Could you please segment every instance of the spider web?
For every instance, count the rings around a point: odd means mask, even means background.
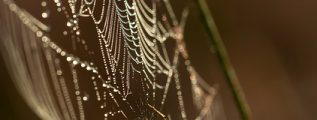
[[[214,119],[219,115],[217,105],[214,101],[217,92],[216,88],[210,86],[198,74],[191,64],[183,37],[183,33],[189,9],[185,8],[182,13],[182,17],[178,21],[169,0],[153,0],[149,1],[143,0],[71,0],[65,1],[53,0],[57,12],[67,20],[64,24],[67,29],[61,33],[72,42],[71,46],[65,45],[59,40],[49,37],[49,27],[39,21],[17,6],[10,0],[3,0],[2,8],[8,8],[1,11],[3,22],[4,29],[9,35],[2,37],[4,41],[2,43],[8,57],[10,66],[15,75],[14,81],[29,105],[42,119],[78,119],[82,120],[90,118],[89,114],[96,112],[97,118],[110,119]],[[90,45],[85,34],[87,32],[80,23],[85,20],[90,21],[94,27],[94,31],[97,36],[97,44]],[[180,74],[180,66],[185,66],[186,75]],[[48,2],[44,0],[41,5],[45,7]],[[178,108],[171,110],[170,104]],[[47,10],[42,17],[47,18]],[[13,59],[22,59],[20,61],[9,61]],[[184,85],[184,81],[188,81],[189,85]],[[18,27],[12,24],[21,23]],[[11,36],[22,36],[21,39]],[[16,28],[20,28],[21,32],[17,32]],[[95,103],[90,106],[89,102]],[[97,60],[94,56],[99,56]],[[25,58],[22,56],[30,56]]]

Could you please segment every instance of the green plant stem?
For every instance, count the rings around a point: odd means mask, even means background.
[[[217,55],[220,62],[222,68],[225,74],[227,82],[228,82],[230,88],[237,106],[242,118],[242,120],[250,120],[251,118],[251,114],[249,106],[246,100],[240,84],[238,79],[235,73],[235,71],[232,65],[228,56],[223,42],[217,28],[214,20],[205,0],[196,0],[196,3],[203,18],[204,23],[209,36],[211,37],[211,43]]]

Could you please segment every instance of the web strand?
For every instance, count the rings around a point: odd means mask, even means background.
[[[50,77],[44,75],[39,79],[30,78],[22,81],[17,77],[15,82],[28,103],[41,118],[46,119],[78,119],[82,120],[87,119],[88,113],[86,103],[90,101],[96,101],[98,105],[97,109],[103,112],[103,119],[150,119],[161,118],[166,119],[170,117],[175,118],[179,116],[183,119],[211,119],[217,115],[211,114],[216,110],[212,109],[217,91],[214,87],[208,85],[206,81],[200,77],[191,64],[184,40],[183,36],[187,17],[189,13],[189,8],[185,8],[182,14],[181,21],[178,21],[169,0],[158,1],[130,0],[68,0],[67,2],[59,0],[53,0],[56,7],[56,11],[68,21],[64,24],[68,29],[62,34],[70,34],[72,42],[72,51],[62,48],[60,43],[56,42],[49,37],[49,33],[45,30],[49,28],[37,21],[32,21],[33,18],[14,4],[11,0],[3,0],[2,6],[6,6],[8,12],[17,17],[22,25],[37,37],[30,38],[38,41],[45,52],[45,60],[39,59],[40,62],[48,64],[48,72]],[[95,27],[95,29],[98,40],[97,52],[90,49],[82,34],[85,30],[81,29],[79,22],[85,18],[89,18]],[[183,80],[190,80],[190,86],[193,103],[198,114],[193,117],[188,117],[190,112],[186,107],[186,101],[184,95],[189,93],[184,93],[183,81],[179,72],[179,65],[185,65],[189,78]],[[81,47],[84,48],[85,54],[100,56],[102,62],[102,66],[98,65],[91,57],[83,58],[77,53]],[[166,105],[169,100],[176,100],[178,113],[170,113]],[[93,87],[93,94],[89,94],[85,93],[87,88],[80,85],[85,81],[89,81]],[[68,82],[66,72],[62,66],[63,61],[67,63],[71,76],[71,82]],[[175,48],[171,50],[167,48],[168,42],[175,42]],[[90,76],[88,80],[81,77],[80,72],[82,71]],[[169,96],[172,88],[176,90],[176,96]],[[162,2],[166,9],[157,7],[158,2]],[[44,87],[49,86],[47,81],[52,81],[53,87]],[[32,89],[45,90],[42,92],[38,93]],[[39,67],[44,70],[44,65],[40,64]],[[30,83],[36,81],[40,82],[34,85]],[[27,98],[26,94],[32,96]],[[28,64],[33,65],[30,61]]]

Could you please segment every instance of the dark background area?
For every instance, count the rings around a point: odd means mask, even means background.
[[[247,100],[250,105],[254,120],[312,120],[317,119],[317,93],[317,80],[317,55],[315,51],[317,51],[317,1],[313,0],[219,0],[210,0],[209,5],[212,11],[221,34],[245,93]],[[207,36],[203,33],[203,26],[200,22],[198,13],[195,9],[190,13],[188,24],[185,31],[185,39],[194,65],[204,78],[216,80],[220,85],[224,107],[228,120],[237,120],[239,116],[235,108],[229,91],[226,86],[219,66],[215,57],[209,50]],[[37,119],[18,94],[9,78],[1,58],[0,65],[1,73],[0,96],[0,116],[4,116],[4,120],[17,119]]]
[[[316,63],[317,57],[316,53],[317,47],[317,8],[316,10],[317,1],[313,0],[244,0],[240,1],[232,0],[223,0],[221,1],[210,1],[212,10],[226,46],[244,90],[248,101],[251,107],[253,114],[255,120],[313,120],[317,118],[316,111],[317,113],[317,93],[316,95],[317,75]]]

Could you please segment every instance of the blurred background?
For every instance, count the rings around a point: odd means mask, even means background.
[[[214,0],[209,2],[217,23],[226,46],[239,78],[242,85],[248,101],[251,107],[253,114],[255,120],[312,120],[317,119],[317,92],[317,76],[317,57],[316,53],[317,49],[317,1],[313,0],[244,0],[240,1],[232,0]]]
[[[317,0],[212,0],[207,0],[232,62],[235,68],[253,115],[254,120],[317,120],[317,52],[317,12]],[[205,79],[212,79],[220,85],[224,109],[228,120],[239,120],[239,115],[237,111],[230,92],[227,87],[221,70],[216,57],[210,52],[208,44],[208,38],[204,31],[197,8],[192,8],[185,32],[185,40],[194,65]],[[4,120],[28,118],[27,119],[33,120],[37,118],[26,105],[15,89],[6,70],[3,60],[1,58],[0,65],[1,80],[0,89],[0,117],[4,116]],[[180,0],[171,0],[177,11]],[[183,8],[179,7],[180,11]]]

